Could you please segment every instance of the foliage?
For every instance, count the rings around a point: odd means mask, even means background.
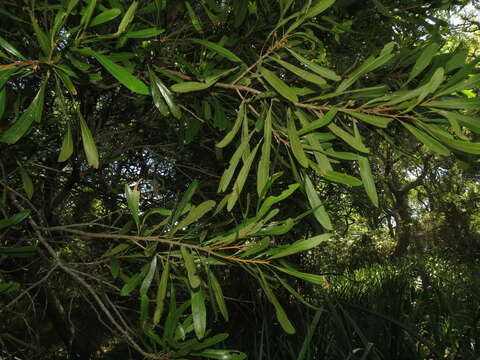
[[[441,21],[426,41],[404,42],[401,38],[359,50],[355,59],[349,61],[338,48],[342,36],[358,36],[355,22],[341,18],[352,8],[335,0],[177,1],[71,0],[47,2],[39,0],[0,7],[0,141],[2,180],[0,236],[2,312],[8,317],[0,340],[22,357],[47,356],[50,346],[39,347],[43,319],[36,308],[43,307],[69,355],[86,359],[103,347],[112,348],[122,343],[146,359],[184,358],[245,359],[246,353],[220,347],[235,327],[222,321],[245,323],[240,311],[243,301],[267,301],[281,330],[290,335],[297,331],[295,303],[317,308],[312,298],[328,285],[317,263],[310,273],[301,268],[316,247],[329,243],[340,222],[335,210],[338,200],[351,193],[368,200],[373,215],[386,196],[378,174],[376,154],[389,149],[418,156],[461,158],[466,164],[479,154],[477,114],[480,103],[473,91],[479,86],[477,61],[468,59],[463,47],[442,53],[442,39],[437,36]],[[392,29],[396,4],[373,2],[382,19],[381,27]],[[32,333],[18,331],[21,321],[26,322]],[[81,317],[87,306],[95,316]],[[298,284],[312,292],[297,291]],[[408,22],[402,30],[413,28]]]

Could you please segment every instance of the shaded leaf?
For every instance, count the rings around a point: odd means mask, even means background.
[[[262,67],[260,70],[260,72],[268,83],[282,96],[292,102],[298,102],[298,98],[294,91],[280,79],[272,72]]]
[[[327,234],[323,234],[307,239],[303,240],[299,240],[283,248],[283,247],[277,252],[272,256],[269,257],[269,259],[275,259],[287,256],[301,252],[306,251],[317,246],[321,243],[328,240],[333,234],[325,233]]]
[[[362,181],[367,194],[371,201],[374,206],[378,207],[379,203],[378,202],[378,197],[374,180],[372,175],[371,168],[369,162],[367,158],[362,156],[358,156],[358,160]]]
[[[308,200],[311,207],[313,211],[314,216],[325,229],[329,230],[333,229],[330,218],[323,205],[318,195],[316,190],[311,181],[309,177],[305,173],[305,189]]]

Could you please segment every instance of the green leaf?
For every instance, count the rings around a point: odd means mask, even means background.
[[[190,252],[186,247],[182,246],[181,249],[181,253],[184,260],[184,264],[187,271],[189,281],[192,288],[194,289],[198,288],[201,284],[201,280],[199,276],[197,274],[197,270],[192,256]]]
[[[136,77],[131,74],[124,68],[118,65],[105,56],[97,53],[93,51],[91,51],[92,54],[103,67],[115,78],[126,87],[132,91],[139,94],[145,95],[149,95],[149,90],[147,86],[140,80]]]
[[[243,139],[240,145],[239,145],[229,161],[229,165],[222,175],[221,179],[220,179],[218,191],[223,193],[228,187],[241,158],[248,151],[249,145],[249,141],[254,132],[252,132],[247,138]]]
[[[120,272],[120,263],[118,259],[114,257],[113,256],[110,260],[109,265],[111,274],[114,279],[118,278],[118,276]]]
[[[140,288],[140,293],[142,296],[147,294],[148,290],[149,289],[154,276],[157,264],[157,257],[155,254],[150,264],[147,274],[143,280],[142,284]]]
[[[0,220],[0,230],[17,224],[21,222],[25,219],[30,215],[30,209],[24,209],[15,215],[9,218],[3,219]]]
[[[208,271],[211,288],[213,292],[215,300],[219,308],[220,312],[225,320],[226,321],[230,320],[229,319],[229,315],[222,290],[222,289],[217,279],[214,275],[212,271]]]
[[[125,183],[125,195],[127,202],[128,207],[135,222],[138,228],[140,225],[139,212],[140,192],[138,189],[138,184],[135,184],[133,189],[131,189],[129,185]]]
[[[402,121],[400,121],[403,126],[410,132],[419,140],[431,150],[441,155],[446,156],[450,156],[450,151],[442,144],[431,136],[412,125]]]
[[[298,189],[300,185],[298,184],[290,184],[286,190],[282,191],[280,195],[276,196],[269,196],[262,204],[257,214],[257,218],[260,219],[267,213],[274,204],[279,202],[282,201],[290,196],[294,192]]]
[[[242,60],[232,52],[224,47],[212,42],[206,40],[196,39],[192,39],[190,40],[201,45],[215,52],[219,55],[233,62],[242,62]]]
[[[19,51],[3,38],[0,35],[0,47],[1,47],[7,51],[9,53],[18,58],[26,61],[27,60]]]
[[[353,136],[346,131],[341,128],[334,123],[329,123],[328,127],[332,133],[339,137],[349,145],[360,152],[369,153],[369,149],[357,138]]]
[[[454,139],[448,136],[442,131],[435,126],[431,124],[422,124],[422,127],[432,133],[444,143],[454,149],[467,153],[478,155],[480,155],[480,143],[475,142],[463,141]]]
[[[12,144],[17,142],[29,129],[33,121],[40,122],[41,120],[43,110],[45,89],[46,85],[46,80],[44,80],[41,85],[39,90],[37,94],[31,103],[28,107],[23,113],[18,120],[15,121],[12,126],[0,135],[0,142],[4,142],[8,144]]]
[[[2,119],[4,112],[5,114],[6,105],[7,91],[6,87],[2,87],[4,88],[0,88],[0,120]]]
[[[292,102],[298,102],[298,98],[294,91],[280,79],[272,72],[262,67],[260,70],[260,72],[268,83],[281,95],[287,99]]]
[[[346,174],[331,170],[328,170],[321,173],[321,175],[327,180],[339,183],[350,186],[360,186],[362,185],[362,181],[355,177]]]
[[[198,33],[203,33],[202,25],[199,19],[194,10],[188,1],[185,1],[185,5],[187,9],[188,14],[195,29]]]
[[[174,92],[183,93],[205,90],[213,85],[213,83],[205,83],[201,82],[185,81],[187,82],[183,82],[172,85],[171,88]]]
[[[316,3],[309,8],[307,14],[304,16],[308,19],[316,16],[323,12],[334,4],[336,0],[316,0]]]
[[[311,238],[297,241],[288,246],[282,248],[272,256],[269,257],[269,259],[275,259],[306,251],[317,246],[321,243],[328,240],[333,234],[326,233]]]
[[[193,196],[197,189],[199,184],[197,180],[194,180],[189,186],[185,192],[183,196],[176,207],[176,208],[172,216],[172,223],[175,223],[180,215],[181,215]]]
[[[122,243],[105,252],[101,257],[101,258],[110,257],[117,254],[122,252],[130,248],[131,246],[130,244],[126,243]]]
[[[126,296],[136,289],[136,288],[140,283],[145,275],[145,271],[143,269],[141,272],[136,274],[130,278],[122,288],[120,294],[120,296]]]
[[[71,79],[68,74],[61,70],[57,68],[54,70],[57,77],[61,80],[65,87],[70,93],[72,96],[76,96],[78,93]]]
[[[215,206],[216,202],[212,200],[206,200],[199,205],[197,206],[193,206],[190,210],[188,214],[175,228],[178,229],[182,229],[186,227],[196,221],[202,217],[208,212],[212,210]]]
[[[89,27],[93,27],[110,21],[114,19],[120,15],[122,11],[118,8],[115,8],[104,11],[93,18],[89,25]]]
[[[196,291],[193,291],[191,295],[191,306],[193,319],[194,329],[196,335],[198,339],[202,339],[204,337],[206,328],[206,311],[204,294],[201,288]]]
[[[304,127],[298,131],[298,135],[301,136],[317,129],[327,125],[331,122],[339,110],[335,109],[331,109],[325,114],[317,120],[311,122],[307,125],[303,125]],[[296,113],[298,117],[298,112],[296,112]]]
[[[165,32],[165,29],[147,28],[148,29],[143,29],[130,32],[127,32],[125,35],[126,38],[138,39],[154,37]]]
[[[32,12],[30,13],[31,17],[31,22],[36,36],[39,44],[45,56],[49,56],[50,55],[51,47],[51,43],[44,31],[40,28],[36,19]]]
[[[198,356],[207,358],[211,359],[226,360],[243,360],[247,358],[247,356],[245,353],[236,351],[237,350],[226,350],[212,349],[208,349],[201,352],[194,352],[190,354],[193,356]]]
[[[442,111],[437,111],[441,114],[449,119],[450,122],[455,121],[466,127],[474,132],[478,134],[480,134],[480,117],[478,116],[470,116],[459,113],[458,112],[448,111],[440,110]]]
[[[90,22],[92,16],[95,10],[97,4],[97,0],[87,0],[88,4],[84,11],[84,12],[80,21],[80,26],[83,26],[83,30],[87,28]]]
[[[316,190],[311,181],[309,177],[305,173],[305,189],[308,200],[311,207],[313,211],[314,216],[323,227],[328,230],[333,230],[330,218],[323,205],[318,195]]]
[[[331,79],[329,80],[336,81],[340,81],[341,77],[332,70],[326,68],[319,65],[314,62],[310,61],[293,51],[292,49],[286,48],[294,57],[308,68],[324,78]]]
[[[151,91],[155,104],[163,114],[162,110],[162,106],[166,103],[169,109],[176,119],[180,119],[182,114],[180,109],[173,99],[173,95],[170,91],[149,67],[149,73],[151,84]]]
[[[325,79],[310,72],[304,70],[296,66],[279,59],[272,57],[269,58],[276,62],[282,66],[286,69],[298,76],[304,80],[320,86],[320,87],[324,87],[328,84],[327,83]]]
[[[346,111],[346,113],[354,117],[374,126],[382,128],[386,128],[393,119],[379,116],[361,113],[356,112],[352,111]]]
[[[125,13],[120,23],[117,32],[113,35],[117,36],[121,35],[126,29],[133,19],[138,5],[138,1],[133,1]]]
[[[88,162],[93,168],[98,169],[99,165],[99,158],[97,148],[90,130],[83,117],[83,116],[78,109],[77,111],[80,123],[81,133],[83,146]]]
[[[446,88],[443,90],[435,94],[435,97],[440,97],[446,95],[452,94],[459,91],[464,90],[475,88],[480,86],[480,74],[466,78],[466,79]]]
[[[159,283],[156,298],[156,306],[153,318],[153,325],[157,325],[160,321],[164,306],[164,300],[166,296],[168,282],[169,276],[169,268],[170,262],[169,264],[168,259],[165,265],[164,265],[161,277]]]
[[[30,200],[33,196],[34,192],[34,187],[33,182],[30,176],[26,170],[19,164],[19,169],[22,181],[24,191],[27,195],[27,196]]]
[[[371,168],[369,162],[367,158],[362,156],[358,156],[358,160],[360,171],[361,178],[365,189],[367,194],[371,201],[374,206],[378,207],[379,203],[378,202],[378,197],[374,180],[372,175]]]
[[[312,274],[308,273],[304,273],[296,270],[292,268],[288,268],[280,267],[275,266],[275,268],[281,271],[290,275],[306,281],[314,284],[317,285],[323,286],[325,281],[325,279],[323,275]]]
[[[248,156],[242,168],[239,173],[237,178],[233,186],[233,190],[228,200],[227,207],[227,211],[231,211],[238,199],[242,191],[243,187],[245,183],[255,156],[259,147],[260,143],[258,143],[252,152]]]
[[[295,157],[300,164],[301,165],[306,168],[308,167],[309,161],[304,151],[297,132],[294,121],[291,115],[290,109],[288,109],[287,117],[288,127],[288,137],[290,144],[291,149]]]
[[[480,109],[480,97],[476,97],[474,98],[470,98],[466,99],[462,98],[455,98],[451,99],[441,100],[429,101],[423,105],[436,108],[449,109],[460,109],[465,110],[472,109],[476,110]]]
[[[257,172],[257,192],[259,196],[261,196],[268,182],[270,175],[270,156],[272,137],[272,110],[271,106],[270,106],[265,118],[264,125],[264,132],[262,150]]]
[[[266,236],[261,240],[256,243],[249,244],[248,243],[249,247],[244,247],[245,251],[242,252],[240,256],[242,258],[247,258],[251,256],[261,252],[267,249],[270,245],[271,241],[270,237]]]
[[[440,48],[439,44],[435,43],[431,43],[424,49],[418,58],[409,75],[407,82],[408,83],[426,69],[439,49]]]
[[[245,101],[241,102],[240,107],[237,113],[237,117],[233,127],[220,142],[216,144],[216,147],[221,148],[222,148],[228,145],[233,139],[237,133],[241,126],[244,120],[245,114]]]

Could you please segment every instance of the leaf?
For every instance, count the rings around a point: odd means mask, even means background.
[[[247,258],[265,250],[269,247],[271,241],[270,237],[266,236],[261,240],[256,243],[251,244],[251,247],[248,243],[249,247],[243,248],[246,250],[241,253],[240,257],[243,258]]]
[[[149,95],[149,90],[147,86],[140,80],[136,77],[131,74],[124,68],[118,65],[105,56],[97,53],[93,51],[91,51],[92,54],[103,67],[115,78],[126,87],[132,91],[139,94],[145,95]]]
[[[304,127],[298,131],[298,135],[300,136],[315,130],[324,126],[330,123],[333,119],[337,113],[339,111],[336,109],[331,109],[325,114],[317,120],[311,122],[307,125],[303,125]],[[296,113],[298,117],[298,112],[296,112]]]
[[[0,120],[2,119],[3,115],[5,112],[6,107],[7,89],[6,87],[2,87],[4,88],[0,88]]]
[[[209,349],[203,350],[205,351],[191,353],[192,356],[198,356],[207,358],[211,359],[226,360],[243,360],[247,358],[247,356],[245,353],[234,350],[229,350]]]
[[[311,207],[314,215],[317,220],[325,229],[329,230],[333,230],[332,224],[328,214],[325,209],[318,195],[316,190],[311,181],[309,177],[305,173],[305,189],[308,200]]]
[[[423,105],[436,108],[447,109],[461,109],[465,110],[472,109],[480,109],[480,97],[476,97],[474,98],[470,98],[466,99],[460,98],[452,98],[444,100],[440,100],[430,101]]]
[[[242,101],[242,102],[239,109],[237,113],[237,117],[233,127],[232,128],[227,134],[220,142],[216,144],[216,147],[221,148],[222,148],[228,145],[233,139],[240,128],[244,120],[245,114],[245,101]]]
[[[143,328],[143,325],[146,321],[148,316],[149,300],[148,296],[145,294],[141,294],[140,299],[141,299],[140,316],[139,321],[140,319],[140,323],[142,326]]]
[[[50,54],[51,48],[51,43],[44,31],[42,30],[38,24],[36,19],[32,12],[30,12],[31,20],[32,25],[39,44],[44,54],[47,58]]]
[[[309,8],[307,14],[305,15],[306,19],[314,17],[318,15],[323,12],[334,4],[336,0],[317,0],[316,3]]]
[[[296,66],[279,59],[272,57],[269,58],[273,60],[282,66],[286,69],[303,79],[304,80],[313,83],[322,87],[326,86],[327,83],[325,79],[314,74],[310,72],[304,70]]]
[[[269,257],[269,259],[275,259],[306,251],[317,246],[321,243],[328,240],[333,234],[326,233],[307,239],[299,240],[284,248],[282,248],[272,256]]]
[[[120,15],[122,11],[118,8],[115,8],[104,11],[93,18],[89,25],[89,27],[93,27],[110,21],[114,19]]]
[[[145,275],[145,271],[143,269],[141,272],[136,274],[130,278],[122,288],[120,294],[120,296],[126,296],[136,289],[136,288],[140,283]]]
[[[409,77],[406,83],[407,84],[413,79],[426,69],[431,62],[434,56],[440,48],[439,44],[435,43],[431,43],[424,49],[418,58],[409,75]]]
[[[281,192],[281,194],[277,196],[270,196],[263,202],[261,207],[257,214],[257,218],[260,219],[267,213],[274,204],[279,202],[282,201],[287,198],[291,195],[298,189],[300,185],[298,184],[290,184],[287,189]]]
[[[466,127],[474,132],[478,134],[480,134],[480,117],[478,116],[470,116],[459,113],[458,112],[448,111],[440,110],[442,111],[437,111],[441,114],[447,118],[450,122],[455,121]]]
[[[27,59],[14,47],[7,41],[3,38],[0,35],[0,47],[1,47],[9,53],[18,58],[26,61]]]
[[[329,80],[336,81],[340,81],[341,77],[334,72],[334,71],[319,65],[314,62],[310,61],[293,51],[292,49],[286,48],[294,57],[308,68],[324,78],[331,79]]]
[[[225,320],[226,321],[230,320],[229,319],[229,315],[222,290],[222,289],[217,279],[214,275],[212,271],[208,271],[210,282],[211,288],[213,292],[215,300],[219,308],[220,312]]]
[[[87,0],[88,4],[83,13],[82,17],[80,21],[80,26],[83,26],[83,30],[87,28],[90,22],[92,16],[95,10],[97,4],[97,0]]]
[[[376,189],[369,162],[367,158],[362,156],[358,156],[358,160],[360,171],[361,178],[366,192],[372,203],[377,208],[379,204],[378,201],[378,197]]]
[[[249,155],[246,160],[242,168],[239,173],[237,178],[233,186],[233,190],[228,200],[227,207],[227,211],[231,211],[239,197],[241,193],[256,154],[260,144],[259,142],[254,149]]]
[[[260,72],[268,83],[281,95],[287,99],[292,102],[298,102],[298,98],[294,91],[274,74],[274,73],[262,67],[260,70]]]
[[[382,128],[386,128],[393,119],[384,117],[367,114],[355,112],[353,111],[347,111],[346,113],[369,124]]]
[[[331,170],[328,170],[321,173],[321,175],[327,180],[339,183],[350,186],[360,186],[362,185],[362,181],[355,177],[346,174]]]
[[[204,294],[201,288],[199,290],[192,292],[191,297],[191,306],[193,319],[194,329],[196,335],[198,339],[202,339],[204,337],[206,328],[206,311]]]
[[[400,121],[403,126],[410,132],[419,140],[431,150],[441,155],[446,156],[450,156],[450,151],[445,146],[435,139],[429,135],[422,131],[412,125],[402,121]]]
[[[44,80],[41,85],[39,90],[37,94],[31,103],[28,107],[23,113],[18,120],[15,121],[12,126],[0,135],[0,142],[4,142],[8,144],[12,144],[17,142],[29,129],[33,121],[40,122],[41,120],[43,110],[45,89],[46,85],[46,80]]]
[[[455,84],[435,94],[435,97],[439,97],[457,92],[462,90],[466,90],[474,88],[479,87],[480,83],[480,74],[477,74]]]
[[[0,230],[17,224],[21,222],[25,219],[30,215],[30,209],[24,209],[10,218],[2,219],[0,221]]]
[[[212,42],[206,40],[196,39],[192,39],[190,40],[201,45],[215,52],[219,55],[233,62],[243,62],[241,59],[232,52],[224,47]]]
[[[334,123],[329,123],[328,127],[332,133],[339,137],[349,145],[360,152],[369,153],[369,149],[358,139],[350,134],[346,131],[341,128]]]
[[[154,37],[165,32],[165,29],[147,28],[148,29],[144,29],[128,32],[125,35],[126,38],[139,39]]]
[[[118,245],[111,249],[110,249],[104,253],[101,257],[101,258],[110,257],[117,254],[122,252],[130,248],[131,246],[130,244],[126,243],[122,243]]]
[[[288,136],[290,144],[291,149],[295,157],[300,164],[301,165],[306,168],[308,167],[309,161],[304,151],[297,132],[294,121],[291,115],[290,108],[287,114],[288,130]]]
[[[213,83],[205,83],[201,82],[185,81],[187,82],[183,82],[175,84],[171,86],[172,91],[180,93],[185,93],[189,92],[205,90],[213,85]]]
[[[422,124],[422,127],[431,132],[437,137],[444,143],[449,146],[457,150],[467,153],[478,155],[480,155],[480,143],[475,142],[463,141],[454,139],[448,136],[443,132],[435,126],[430,124]]]
[[[147,294],[148,290],[149,289],[154,276],[157,264],[157,257],[155,254],[150,264],[147,274],[143,280],[142,284],[140,288],[140,293],[142,296]]]
[[[155,104],[159,110],[163,113],[161,109],[163,104],[167,103],[166,104],[171,112],[175,118],[180,119],[182,114],[180,109],[176,103],[174,102],[172,93],[170,91],[149,67],[149,73],[151,84],[151,91]]]
[[[202,25],[198,17],[192,7],[188,1],[185,1],[185,5],[187,9],[188,14],[191,20],[192,24],[197,32],[202,33],[203,33]]]
[[[271,105],[265,118],[264,126],[264,132],[262,150],[260,159],[257,171],[257,192],[259,196],[261,196],[268,182],[270,175],[270,156],[272,137],[272,110]]]
[[[226,191],[241,158],[247,152],[249,145],[249,141],[254,132],[252,132],[247,138],[243,139],[240,145],[239,145],[229,161],[229,165],[222,175],[221,179],[220,179],[218,191],[222,192]]]
[[[189,186],[185,192],[182,198],[179,202],[172,216],[172,223],[175,223],[180,215],[182,214],[185,208],[190,201],[192,197],[196,191],[199,185],[197,180],[194,180]]]
[[[123,17],[115,34],[113,35],[117,36],[121,35],[126,29],[133,19],[135,15],[136,9],[138,5],[138,1],[133,1],[125,13]]]
[[[19,169],[22,180],[23,188],[25,192],[27,195],[28,199],[32,199],[34,192],[34,186],[32,180],[30,176],[24,168],[19,164]]]
[[[199,276],[197,274],[197,270],[192,256],[189,251],[186,247],[182,246],[181,249],[181,253],[184,260],[184,264],[187,271],[189,281],[192,288],[194,289],[198,288],[201,284],[201,280]]]
[[[55,68],[55,73],[60,80],[61,80],[65,87],[70,93],[72,96],[76,96],[78,93],[71,79],[68,74],[61,70],[57,68],[56,70]]]
[[[188,215],[174,228],[181,229],[182,229],[186,227],[196,221],[202,217],[208,212],[212,210],[215,206],[216,202],[212,200],[207,200],[203,202],[200,205],[192,207]]]
[[[77,110],[78,115],[80,123],[81,133],[82,138],[83,146],[88,162],[93,168],[98,169],[99,165],[99,158],[97,148],[90,130],[83,117],[79,110]]]
[[[164,306],[164,300],[166,296],[168,282],[169,276],[169,268],[170,262],[169,264],[168,259],[165,265],[164,265],[161,277],[159,283],[156,298],[156,306],[153,318],[153,325],[157,325],[160,321]]]
[[[276,265],[275,268],[281,271],[290,275],[301,279],[314,284],[317,285],[323,286],[325,281],[325,279],[323,275],[312,274],[308,273],[304,273],[291,268],[277,267]]]

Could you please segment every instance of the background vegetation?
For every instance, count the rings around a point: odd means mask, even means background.
[[[480,122],[478,54],[479,3],[465,0],[414,1],[404,0],[193,0],[189,1],[143,0],[4,0],[0,5],[0,214],[0,358],[5,359],[326,359],[478,359],[480,355],[479,198],[478,165]]]

